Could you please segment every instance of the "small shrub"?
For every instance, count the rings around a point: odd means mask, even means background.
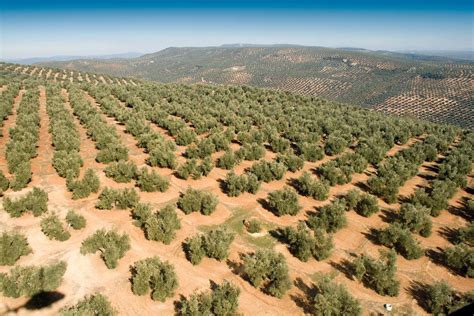
[[[154,214],[147,216],[144,222],[144,227],[146,238],[150,240],[160,241],[167,245],[175,238],[176,234],[176,230],[181,228],[180,221],[176,213],[174,205],[167,205],[158,212]]]
[[[458,273],[458,274],[472,278],[474,277],[474,249],[463,243],[462,243],[450,248],[449,248],[444,251],[445,261],[446,265],[450,268]]]
[[[205,292],[193,294],[188,298],[182,297],[178,304],[178,315],[186,316],[195,315],[205,315],[228,316],[233,316],[237,315],[238,304],[238,300],[240,293],[240,289],[227,281],[225,281],[221,284],[217,284],[211,292]]]
[[[26,237],[18,233],[14,232],[10,233],[4,232],[0,236],[0,266],[5,265],[14,265],[17,260],[22,256],[25,256],[31,253],[33,251],[29,245]]]
[[[287,168],[290,172],[295,172],[302,169],[304,165],[304,160],[298,156],[295,156],[297,155],[290,153],[286,153],[288,154],[281,154],[277,155],[276,161],[279,163],[283,163]]]
[[[129,161],[125,161],[121,160],[121,161],[110,163],[104,170],[105,175],[110,178],[114,179],[117,183],[129,183],[132,179],[136,178],[138,170],[136,166],[133,162]]]
[[[52,240],[54,239],[60,241],[64,241],[70,238],[70,233],[64,229],[64,227],[59,218],[55,214],[51,214],[41,220],[40,226],[42,231],[48,238]]]
[[[447,315],[452,313],[465,306],[474,302],[474,294],[472,291],[464,294],[454,291],[449,284],[444,281],[438,281],[433,284],[428,286],[426,290],[426,307],[428,311],[434,315]]]
[[[104,188],[100,194],[98,198],[98,202],[96,203],[95,207],[99,209],[112,209],[114,206],[119,209],[127,209],[135,207],[139,203],[139,198],[138,194],[134,189],[126,188],[120,189]]]
[[[85,227],[86,225],[86,220],[84,216],[80,215],[75,212],[71,210],[67,213],[65,220],[66,218],[66,221],[73,229],[78,230],[79,230]]]
[[[4,191],[8,190],[10,184],[8,179],[7,179],[3,173],[3,172],[0,171],[0,196],[2,196]]]
[[[111,305],[107,298],[101,294],[96,294],[94,295],[86,297],[73,306],[64,308],[60,312],[60,316],[78,316],[87,315],[114,316],[118,314]]]
[[[250,283],[257,288],[263,287],[264,292],[277,298],[281,298],[291,286],[291,284],[288,272],[288,267],[285,259],[283,255],[272,250],[257,250],[256,252],[245,256],[243,264],[245,274],[246,274]]]
[[[332,236],[327,234],[322,230],[316,230],[314,233],[306,227],[305,223],[300,223],[297,228],[287,227],[283,230],[283,234],[286,243],[288,243],[290,252],[301,261],[306,262],[310,257],[314,257],[318,261],[328,258],[333,248]]]
[[[332,282],[331,277],[326,274],[317,274],[317,281],[313,288],[315,292],[309,298],[309,304],[312,308],[311,313],[313,315],[354,315],[352,316],[362,315],[362,310],[360,304],[348,291],[344,285],[339,284]]]
[[[107,231],[103,229],[97,231],[92,235],[83,241],[80,249],[80,253],[84,255],[90,253],[101,252],[101,256],[105,263],[108,268],[111,269],[116,268],[119,259],[123,257],[130,248],[130,240],[129,236],[125,234],[121,235],[114,231]]]
[[[369,217],[374,214],[378,212],[379,210],[378,202],[376,197],[368,194],[362,194],[359,198],[355,207],[355,211],[360,215],[364,216],[365,217]]]
[[[164,177],[160,175],[154,170],[149,170],[146,168],[142,168],[138,173],[136,183],[137,187],[139,187],[141,191],[148,192],[164,192],[168,190],[169,186],[169,180]]]
[[[262,229],[261,224],[258,220],[254,219],[250,219],[252,220],[246,221],[244,223],[248,232],[252,234],[257,233],[259,233]]]
[[[347,225],[347,221],[345,213],[345,205],[344,200],[340,200],[336,199],[331,203],[320,208],[318,212],[309,216],[307,222],[308,226],[314,230],[321,229],[329,233],[333,233],[346,226]]]
[[[35,188],[22,197],[14,201],[7,197],[4,197],[3,204],[4,210],[8,213],[13,217],[20,217],[24,212],[31,211],[34,216],[39,216],[47,211],[47,207],[48,197],[47,193],[41,189],[35,187]]]
[[[401,205],[399,215],[398,213],[397,221],[402,227],[408,229],[414,233],[418,233],[424,237],[428,237],[431,233],[432,223],[430,215],[430,210],[422,205],[414,205],[409,203],[405,203]]]
[[[72,192],[72,198],[74,200],[88,197],[92,193],[97,193],[99,189],[100,185],[100,181],[93,169],[87,169],[84,175],[82,180],[77,179],[77,180],[71,179],[73,178],[68,178],[66,183],[68,190]]]
[[[238,157],[230,150],[228,150],[218,159],[217,163],[217,167],[228,170],[230,170],[237,165],[240,161]]]
[[[184,246],[186,256],[193,265],[199,264],[205,255],[206,256],[221,261],[227,259],[228,255],[228,250],[235,237],[234,234],[229,232],[225,229],[218,228],[208,232],[208,233],[192,237],[187,239]]]
[[[310,196],[317,200],[321,201],[325,200],[329,197],[329,193],[330,187],[328,183],[324,181],[319,181],[312,178],[308,172],[304,172],[302,176],[297,179],[295,185],[297,190],[301,195],[306,196]]]
[[[277,216],[290,215],[294,216],[300,211],[301,207],[298,201],[298,196],[296,192],[292,188],[285,186],[282,190],[274,191],[268,194],[268,204],[270,208]]]
[[[26,296],[31,297],[42,292],[53,291],[59,287],[62,281],[63,276],[66,270],[67,266],[66,262],[61,261],[44,266],[16,266],[11,269],[9,273],[0,273],[0,291],[3,292],[3,296],[17,298],[21,296]]]
[[[248,171],[256,176],[259,180],[267,183],[276,180],[282,179],[286,171],[285,165],[273,161],[271,162],[263,160],[255,163],[250,167]]]
[[[396,223],[391,225],[387,228],[378,232],[378,241],[382,244],[390,248],[394,248],[400,254],[407,259],[417,259],[421,257],[424,253],[418,242],[412,235],[408,229],[403,228],[398,224]]]
[[[132,290],[135,295],[146,295],[151,289],[151,298],[156,301],[157,300],[163,302],[169,297],[173,296],[178,284],[177,276],[173,266],[167,262],[163,262],[157,257],[153,257],[138,261],[137,261],[131,269],[132,273],[131,281],[132,283]]]
[[[395,279],[396,267],[396,253],[392,250],[387,252],[383,251],[382,252],[379,260],[374,259],[366,255],[362,255],[356,258],[352,263],[352,274],[367,287],[371,288],[379,294],[385,296],[397,296],[399,292],[400,282]]]
[[[181,196],[178,201],[178,206],[185,214],[189,214],[192,212],[200,212],[204,215],[210,215],[215,209],[218,203],[218,200],[216,196],[209,192],[202,191],[193,189],[190,186]]]

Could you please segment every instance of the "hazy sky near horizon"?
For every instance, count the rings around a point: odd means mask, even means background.
[[[427,0],[395,1],[384,0],[294,1],[267,0],[221,1],[202,0],[198,1],[153,1],[149,0],[81,1],[19,1],[3,0],[0,4],[0,58],[18,58],[61,55],[95,55],[128,52],[153,52],[171,46],[213,46],[228,43],[250,43],[267,44],[282,43],[334,47],[360,47],[369,49],[398,50],[473,50],[474,6],[472,0],[431,1]]]

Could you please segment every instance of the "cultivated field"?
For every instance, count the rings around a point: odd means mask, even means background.
[[[472,62],[424,56],[416,56],[384,52],[314,47],[212,47],[198,48],[189,47],[185,48],[168,48],[158,52],[131,59],[97,60],[81,60],[44,63],[43,66],[56,67],[78,71],[105,73],[116,76],[131,76],[138,78],[163,82],[173,82],[247,85],[300,93],[305,95],[322,97],[334,101],[363,106],[399,115],[418,118],[440,123],[447,123],[469,128],[474,128],[473,90],[474,82],[474,67]]]
[[[0,209],[1,256],[15,259],[0,266],[0,313],[7,315],[54,315],[90,295],[101,293],[119,315],[198,315],[202,314],[285,315],[318,314],[332,306],[336,314],[386,314],[384,304],[391,303],[396,314],[423,314],[456,309],[473,300],[463,293],[474,290],[474,268],[472,243],[474,134],[456,127],[388,116],[378,112],[284,92],[237,86],[166,84],[32,66],[27,68],[3,64],[1,86],[0,188],[3,193]],[[454,303],[429,304],[431,286],[442,280],[449,284]],[[15,267],[43,266],[64,262],[67,266],[31,274],[29,279],[7,277]],[[31,251],[13,255],[26,247],[5,237],[17,232],[25,237]],[[101,229],[125,236],[121,240],[111,232],[106,238],[88,239]],[[161,263],[142,268],[136,262],[157,256]],[[280,59],[303,63],[308,58],[280,55]],[[206,298],[190,296],[203,291],[213,294]],[[377,261],[381,252],[388,251],[387,260]],[[316,81],[314,87],[324,87],[328,81]],[[409,99],[400,97],[390,101],[398,104]],[[240,76],[234,83],[245,83],[246,75]],[[389,70],[393,64],[378,65]],[[85,312],[76,306],[79,315]]]

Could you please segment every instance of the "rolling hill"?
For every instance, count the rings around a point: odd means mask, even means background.
[[[201,48],[189,47],[180,48],[172,47],[136,58],[103,60],[77,60],[61,62],[47,62],[40,65],[90,72],[103,73],[115,76],[126,76],[165,82],[169,82],[247,85],[295,92],[306,95],[321,96],[331,100],[358,105],[404,116],[410,116],[437,122],[448,123],[472,128],[474,114],[472,93],[474,66],[472,62],[461,61],[440,57],[430,57],[413,54],[406,54],[381,51],[376,52],[353,48],[337,49],[281,45],[260,47],[250,46],[227,45],[223,47],[205,47]]]

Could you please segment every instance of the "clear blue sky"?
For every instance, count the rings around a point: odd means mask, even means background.
[[[283,43],[335,47],[361,47],[371,49],[400,50],[460,50],[473,49],[474,15],[473,1],[457,0],[437,1],[405,0],[391,1],[387,0],[331,1],[257,1],[225,1],[153,1],[149,0],[81,1],[19,1],[3,0],[0,4],[0,58],[20,58],[38,56],[67,55],[90,55],[129,52],[153,52],[171,46],[210,46],[228,43],[257,43],[262,44]]]

